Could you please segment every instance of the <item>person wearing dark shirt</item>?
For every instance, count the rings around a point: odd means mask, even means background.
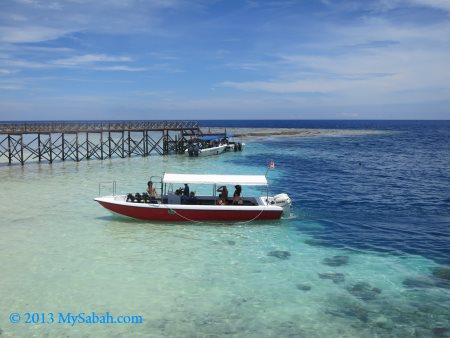
[[[181,197],[182,203],[187,203],[189,202],[190,194],[190,190],[188,184],[184,184],[183,195]]]
[[[241,195],[242,189],[241,185],[235,185],[235,190],[233,196],[233,205],[242,204],[243,201],[242,200]]]
[[[191,193],[190,191],[189,197],[187,201],[187,204],[195,204],[197,203],[197,199],[195,195],[195,193],[193,190]]]

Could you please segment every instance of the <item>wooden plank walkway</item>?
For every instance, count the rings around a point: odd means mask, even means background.
[[[192,136],[201,134],[198,121],[177,121],[169,120],[167,121],[68,121],[34,122],[0,122],[0,163],[12,164],[17,162],[23,165],[28,162],[45,161],[49,162],[72,160],[77,161],[95,159],[102,160],[115,157],[123,158],[134,156],[148,156],[152,154],[167,155],[173,153],[183,153],[187,143]]]
[[[199,130],[199,125],[197,121],[175,121],[169,120],[167,121],[75,121],[23,122],[0,122],[0,134],[17,134],[40,133],[63,133],[86,132],[105,132],[110,131],[114,132],[121,131],[142,131],[146,130],[150,131],[177,130]]]

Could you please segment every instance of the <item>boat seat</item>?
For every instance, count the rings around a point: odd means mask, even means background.
[[[252,206],[256,205],[255,203],[249,200],[242,199],[243,203],[241,204],[233,204],[233,200],[232,199],[228,199],[228,200],[227,204],[229,205],[246,206]]]

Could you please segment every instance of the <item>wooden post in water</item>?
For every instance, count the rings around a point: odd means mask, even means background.
[[[147,152],[147,131],[145,130],[143,130],[143,157],[146,157],[148,155]]]
[[[51,138],[52,133],[50,131],[49,136],[49,163],[52,163],[53,162],[53,158],[52,154],[53,150],[52,145],[52,136]]]
[[[79,152],[78,137],[78,132],[76,132],[76,137],[75,135],[76,139],[76,160],[78,163],[79,159]]]
[[[23,134],[20,134],[20,159],[21,165],[24,165],[23,147]]]
[[[162,135],[163,133],[163,155],[167,155],[168,153],[168,132],[167,132],[163,130]]]
[[[42,155],[41,150],[41,137],[40,139],[41,134],[39,132],[38,135],[38,162],[41,162]]]
[[[128,157],[131,157],[131,132],[132,131],[128,130]]]
[[[122,158],[125,158],[125,131],[122,131],[122,137],[121,141],[122,145]]]
[[[62,156],[61,154],[62,161],[65,161],[65,136],[64,131],[61,135],[61,146],[62,144],[61,152]]]
[[[8,135],[8,156],[9,164],[13,163],[12,162],[11,149],[11,137],[9,133]]]
[[[86,155],[88,161],[90,159],[89,146],[89,132],[86,132]]]
[[[104,159],[103,154],[103,131],[101,131],[100,134],[100,140],[101,150],[100,148],[101,154],[100,159],[102,160]]]
[[[112,156],[111,149],[111,131],[108,131],[108,142],[109,146],[108,151],[109,158],[113,157]]]

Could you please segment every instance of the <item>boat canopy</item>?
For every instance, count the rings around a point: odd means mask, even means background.
[[[268,184],[266,177],[263,175],[215,175],[193,174],[181,174],[165,173],[163,179],[163,183],[182,184],[210,184],[233,185],[242,185],[263,186],[267,186]]]
[[[207,141],[218,140],[225,138],[227,138],[227,135],[225,134],[210,135],[212,134],[208,135],[204,135],[197,138],[203,141]]]

